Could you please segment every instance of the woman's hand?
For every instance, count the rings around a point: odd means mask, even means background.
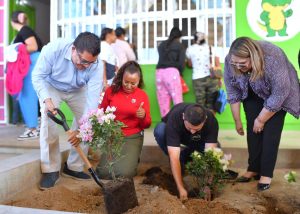
[[[244,135],[244,131],[242,123],[239,119],[238,121],[235,121],[236,130],[239,135],[243,136]]]
[[[140,119],[144,119],[145,117],[145,109],[143,108],[144,102],[141,102],[141,103],[136,113],[136,116]]]
[[[237,103],[230,104],[231,109],[233,117],[235,122],[236,130],[238,134],[243,136],[244,134],[243,126],[240,118],[240,102],[235,102]]]
[[[258,134],[262,132],[264,128],[264,124],[265,124],[264,122],[257,118],[256,118],[254,122],[253,131],[254,133]]]

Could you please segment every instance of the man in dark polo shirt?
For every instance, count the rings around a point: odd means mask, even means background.
[[[197,104],[180,103],[174,106],[168,114],[163,118],[161,123],[157,124],[154,133],[155,138],[158,144],[165,154],[169,155],[172,173],[178,189],[181,201],[187,199],[187,192],[184,187],[181,172],[186,163],[191,160],[190,154],[195,151],[204,152],[204,149],[210,147],[217,147],[218,143],[218,135],[219,127],[216,119],[212,112],[204,108]]]

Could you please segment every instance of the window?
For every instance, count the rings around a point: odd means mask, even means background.
[[[51,31],[51,40],[60,37],[68,37],[75,38],[77,34],[83,31],[91,31],[100,36],[102,28],[107,27],[114,28],[120,26],[126,29],[128,41],[134,44],[137,50],[140,63],[157,63],[158,58],[157,47],[160,43],[168,38],[168,35],[173,26],[177,26],[181,29],[183,34],[182,41],[185,46],[192,45],[194,32],[201,31],[206,33],[208,42],[213,48],[214,52],[223,59],[226,54],[233,39],[234,1],[230,0],[84,0],[57,0],[51,2],[52,11],[55,11],[57,19],[51,21],[52,29],[59,29],[56,31]]]

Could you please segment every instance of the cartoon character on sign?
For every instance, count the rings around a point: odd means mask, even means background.
[[[263,9],[263,11],[260,16],[261,20],[265,22],[265,26],[267,31],[267,37],[272,37],[276,36],[277,31],[279,36],[288,36],[286,29],[287,29],[286,18],[290,17],[293,13],[293,9],[284,10],[291,4],[292,0],[262,0],[262,4],[261,5]]]

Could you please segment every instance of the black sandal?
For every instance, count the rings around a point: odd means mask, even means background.
[[[264,191],[270,188],[270,184],[258,183],[257,186],[257,190],[260,191]]]

